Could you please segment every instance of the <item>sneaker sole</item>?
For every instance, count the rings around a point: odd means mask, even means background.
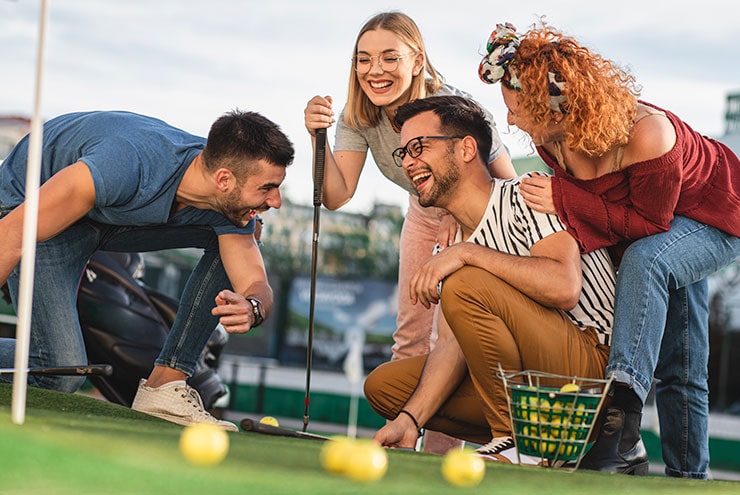
[[[142,411],[137,411],[148,415],[156,417],[163,420],[183,426],[188,426],[194,424],[193,422],[189,421],[184,418],[154,412]],[[219,423],[213,422],[215,423],[209,423],[215,425],[227,431],[239,432],[238,428],[235,424],[228,422]]]
[[[500,454],[481,454],[477,454],[483,459],[487,461],[504,463],[509,464],[515,464],[508,458]]]

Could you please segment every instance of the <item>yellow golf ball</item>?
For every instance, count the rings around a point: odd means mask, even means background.
[[[566,383],[560,388],[560,392],[565,393],[576,393],[580,391],[580,386],[574,383]]]
[[[266,416],[261,418],[259,422],[263,424],[279,427],[279,421],[275,418],[271,416]]]
[[[194,465],[207,466],[213,466],[219,464],[227,455],[229,448],[229,439],[227,433],[216,425],[201,423],[185,427],[181,434],[179,444],[181,452],[187,461]]]
[[[335,474],[342,474],[346,471],[347,463],[353,448],[353,441],[347,437],[341,436],[337,436],[325,442],[321,449],[320,458],[322,466],[326,471]]]
[[[388,467],[388,460],[386,450],[375,442],[368,439],[360,439],[352,442],[349,458],[346,461],[346,465],[344,473],[349,479],[356,481],[367,483],[375,482],[384,477]]]
[[[485,474],[485,461],[479,456],[469,449],[456,449],[447,453],[444,457],[441,468],[442,475],[447,482],[458,487],[470,487],[475,486],[481,482]]]

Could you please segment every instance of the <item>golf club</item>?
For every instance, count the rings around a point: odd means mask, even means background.
[[[25,371],[29,374],[38,375],[54,375],[65,376],[88,375],[111,376],[113,371],[112,365],[107,364],[92,364],[94,365],[72,366],[50,367],[29,368]],[[14,374],[17,370],[13,368],[0,368],[0,375],[5,374]]]
[[[322,203],[322,198],[325,163],[326,129],[316,129],[315,134],[316,142],[314,155],[313,174],[314,189],[313,202],[314,209],[313,226],[313,235],[311,269],[309,322],[307,350],[306,379],[304,406],[303,433],[307,429],[309,418],[310,392],[310,382],[312,363],[312,355],[314,324],[316,281],[320,210]]]
[[[291,437],[306,438],[316,440],[329,440],[329,438],[325,436],[303,432],[281,427],[261,423],[250,418],[245,418],[239,423],[243,431],[260,433],[262,434],[278,436]]]

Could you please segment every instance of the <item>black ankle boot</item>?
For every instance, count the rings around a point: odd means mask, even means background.
[[[647,475],[649,466],[647,452],[641,438],[640,427],[642,403],[631,388],[618,384],[615,388],[614,399],[606,412],[606,418],[595,443],[581,461],[579,469],[595,470],[605,472],[638,475]]]

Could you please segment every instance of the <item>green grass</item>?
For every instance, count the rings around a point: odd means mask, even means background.
[[[489,463],[484,481],[477,488],[461,489],[447,485],[440,475],[441,456],[389,450],[389,470],[382,480],[373,484],[361,484],[324,472],[319,463],[320,441],[271,437],[248,433],[230,433],[231,448],[225,462],[210,468],[190,466],[179,454],[178,443],[181,427],[146,416],[126,408],[84,396],[29,389],[25,424],[12,424],[10,410],[11,391],[8,385],[0,385],[0,494],[36,495],[133,494],[179,495],[280,494],[292,495],[309,494],[444,494],[448,493],[538,495],[570,495],[599,493],[644,495],[705,494],[739,494],[739,482],[681,480],[658,477],[637,478],[585,472],[572,473],[542,468],[511,466]]]

